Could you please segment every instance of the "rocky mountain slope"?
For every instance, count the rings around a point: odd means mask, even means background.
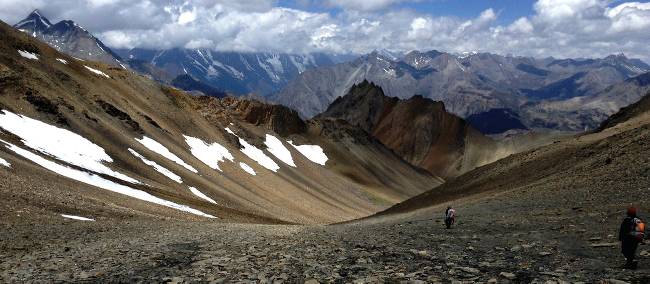
[[[66,20],[53,24],[37,10],[33,10],[26,18],[14,25],[14,27],[46,43],[60,52],[82,59],[103,62],[107,64],[124,67],[119,56],[89,32],[72,21]]]
[[[178,48],[166,50],[150,50],[137,48],[129,50],[117,50],[123,58],[127,58],[129,62],[134,61],[141,63],[147,63],[165,72],[165,77],[155,72],[150,73],[154,79],[164,80],[166,76],[173,78],[184,75],[190,75],[205,84],[235,94],[244,94],[253,93],[263,96],[279,91],[288,82],[307,70],[315,68],[334,64],[331,58],[324,54],[313,54],[301,55],[270,53],[255,53],[223,52],[206,49],[190,49]]]
[[[533,150],[509,156],[494,163],[478,168],[427,192],[392,207],[378,215],[387,215],[413,211],[450,202],[462,198],[484,195],[499,196],[515,195],[524,196],[536,196],[534,200],[549,200],[544,204],[539,204],[539,207],[546,206],[545,210],[578,210],[583,216],[582,207],[586,211],[595,211],[607,216],[612,212],[625,209],[629,205],[641,206],[644,212],[648,212],[643,201],[650,198],[647,188],[650,170],[648,155],[650,146],[647,142],[650,135],[650,115],[649,98],[646,96],[637,103],[622,109],[604,122],[598,131],[590,133]],[[564,201],[551,206],[547,202],[558,202],[559,199]]]
[[[193,96],[174,88],[165,86],[125,69],[70,57],[4,24],[0,24],[0,155],[2,162],[0,169],[0,210],[5,218],[1,222],[55,222],[70,215],[93,219],[162,218],[283,223],[329,223],[365,216],[421,192],[442,180],[410,165],[363,131],[340,121],[322,120],[304,121],[294,112],[284,107],[237,99]]]
[[[650,112],[641,112],[622,123],[599,132],[564,141],[510,157],[474,170],[430,192],[403,203],[377,216],[359,221],[329,226],[304,226],[228,224],[129,218],[129,222],[104,218],[91,222],[56,220],[40,225],[9,224],[0,234],[3,261],[0,265],[0,277],[11,282],[135,282],[144,281],[167,282],[276,282],[437,283],[646,283],[650,280],[650,250],[647,242],[639,247],[639,270],[621,269],[623,262],[616,234],[627,206],[638,206],[643,219],[647,219],[650,208],[647,204],[650,166]],[[442,223],[442,216],[447,204],[457,208],[457,223],[448,231]]]
[[[301,74],[274,97],[276,101],[297,110],[306,117],[311,117],[325,110],[337,97],[345,95],[351,86],[366,79],[382,86],[387,95],[402,98],[408,98],[416,94],[444,103],[449,111],[465,118],[499,109],[515,113],[521,117],[520,121],[526,128],[549,128],[559,130],[582,130],[586,127],[594,128],[600,123],[588,120],[575,123],[546,123],[543,119],[544,109],[538,105],[549,102],[563,102],[572,99],[597,95],[611,85],[647,72],[650,67],[642,61],[628,58],[623,55],[614,55],[600,59],[575,59],[560,60],[551,58],[541,59],[497,55],[486,53],[477,53],[458,55],[435,51],[425,53],[414,51],[400,59],[384,56],[378,51],[350,62],[310,70]],[[583,115],[582,109],[576,107],[569,110],[577,114],[572,117]],[[603,113],[605,117],[612,113]]]
[[[620,124],[623,124],[629,121],[634,120],[638,120],[637,118],[642,116],[649,112],[650,112],[650,92],[640,100],[626,107],[624,107],[619,111],[604,121],[596,131],[603,131],[609,128],[613,128]]]
[[[637,102],[641,97],[650,92],[650,72],[648,72],[628,79],[624,81],[610,86],[595,95],[574,98],[570,100],[542,102],[532,105],[523,110],[523,115],[531,123],[553,127],[569,128],[578,129],[581,127],[590,129],[594,129],[610,115],[614,114],[621,108]]]
[[[317,118],[325,117],[344,120],[353,125],[357,125],[369,133],[406,160],[435,174],[444,177],[453,177],[481,165],[497,159],[497,143],[476,130],[464,120],[447,112],[443,103],[417,96],[405,100],[401,100],[395,97],[387,97],[381,87],[364,80],[360,84],[352,86],[349,93],[336,99],[325,112],[321,113]]]

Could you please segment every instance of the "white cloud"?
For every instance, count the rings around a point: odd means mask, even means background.
[[[195,10],[191,10],[193,11],[186,11],[181,13],[178,17],[178,24],[183,25],[190,23],[196,20],[197,15]]]
[[[167,48],[178,47],[244,51],[269,51],[295,53],[311,52],[364,53],[377,49],[402,50],[428,50],[435,49],[453,52],[475,50],[531,56],[582,57],[588,56],[597,57],[623,52],[631,56],[649,59],[647,47],[650,42],[647,32],[650,27],[650,4],[635,2],[620,3],[607,0],[538,0],[533,7],[533,14],[507,23],[500,22],[498,12],[489,8],[474,17],[433,16],[415,11],[396,8],[399,2],[413,2],[418,0],[327,0],[326,4],[342,8],[337,13],[317,12],[277,7],[277,0],[198,0],[194,1],[166,0],[133,1],[127,0],[0,0],[0,18],[14,24],[34,8],[39,8],[52,20],[73,19],[97,35],[110,46],[119,47]]]
[[[405,0],[327,0],[327,4],[333,6],[337,6],[342,8],[347,9],[362,11],[374,11],[386,8],[395,4],[402,2],[409,2]]]

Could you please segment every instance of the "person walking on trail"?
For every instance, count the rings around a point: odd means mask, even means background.
[[[451,227],[455,222],[455,215],[456,211],[450,206],[449,206],[446,211],[445,214],[445,219],[444,219],[447,229],[450,229]]]
[[[626,259],[626,263],[624,268],[631,269],[637,269],[637,262],[634,260],[638,244],[643,241],[644,237],[645,225],[637,215],[637,209],[633,207],[627,208],[627,215],[620,226],[619,235],[619,241],[621,241],[621,245],[622,253]]]

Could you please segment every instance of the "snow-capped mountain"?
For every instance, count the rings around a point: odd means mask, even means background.
[[[53,24],[36,9],[25,18],[13,27],[36,38],[46,43],[59,51],[78,58],[87,60],[98,61],[117,66],[125,67],[120,61],[120,57],[89,32],[74,22],[69,20],[64,20],[57,23]]]
[[[295,109],[305,116],[310,117],[324,111],[331,102],[347,93],[350,87],[365,80],[371,81],[382,87],[386,95],[406,99],[418,94],[444,103],[448,110],[464,118],[487,113],[493,120],[511,119],[511,114],[524,114],[521,118],[527,128],[547,128],[567,130],[581,130],[599,126],[596,117],[605,117],[611,113],[580,115],[576,116],[591,118],[579,121],[546,123],[544,111],[539,105],[548,102],[555,102],[596,95],[612,85],[650,71],[650,66],[640,60],[627,58],[623,55],[613,55],[599,59],[541,59],[474,52],[454,54],[434,50],[426,52],[412,51],[400,58],[376,51],[352,61],[310,70],[301,74],[281,91],[271,98],[277,102]],[[494,109],[503,110],[495,113],[510,114],[501,118],[494,118]],[[585,111],[576,106],[572,111],[578,112]]]
[[[145,62],[163,71],[173,78],[183,75],[190,75],[200,81],[213,87],[235,94],[244,94],[253,93],[263,96],[276,92],[301,73],[313,68],[334,65],[335,61],[326,54],[306,54],[300,55],[276,53],[248,53],[215,51],[208,49],[191,49],[175,48],[166,50],[148,50],[144,49],[116,50],[119,54],[130,62]],[[158,79],[156,74],[149,74]]]

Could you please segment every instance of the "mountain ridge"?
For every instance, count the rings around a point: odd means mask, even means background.
[[[456,55],[433,50],[428,52],[412,51],[395,61],[377,52],[363,56],[354,61],[309,70],[301,74],[281,91],[272,97],[274,101],[296,109],[305,117],[311,117],[325,110],[328,105],[338,97],[345,95],[351,86],[365,80],[370,80],[381,86],[388,95],[404,99],[419,94],[437,101],[444,101],[449,111],[465,118],[495,109],[508,109],[519,115],[525,128],[548,128],[567,131],[581,131],[585,128],[595,128],[600,123],[591,120],[562,122],[552,124],[543,122],[544,111],[540,106],[548,103],[569,101],[576,98],[595,96],[610,86],[647,72],[648,65],[641,61],[618,55],[597,59],[563,59],[502,56],[488,53],[475,53]],[[575,108],[570,110],[580,115],[581,110]],[[586,111],[585,116],[591,116],[590,110]],[[597,115],[601,118],[610,112]]]
[[[365,130],[406,160],[417,166],[421,167],[438,176],[450,178],[498,158],[495,154],[498,148],[497,142],[483,135],[464,120],[447,112],[444,103],[436,101],[417,95],[405,100],[385,95],[382,88],[369,81],[364,81],[359,84],[355,84],[345,96],[337,98],[324,113],[319,114],[316,118],[329,118],[342,119]]]
[[[207,49],[198,49],[176,48],[161,50],[155,50],[137,48],[128,50],[122,49],[116,51],[123,57],[131,61],[135,60],[145,62],[167,73],[172,78],[188,74],[202,82],[220,90],[239,95],[245,95],[251,93],[262,96],[276,92],[288,82],[301,73],[312,68],[334,64],[333,60],[325,54],[291,54],[263,52],[253,53],[218,51]],[[151,73],[155,80],[159,78],[156,73]]]
[[[75,57],[88,60],[99,61],[112,65],[126,68],[124,64],[120,61],[121,58],[102,42],[89,32],[83,28],[77,25],[74,21],[68,20],[63,20],[53,25],[42,13],[37,9],[32,12],[23,20],[14,25],[15,28],[32,36],[46,43],[59,51]]]

